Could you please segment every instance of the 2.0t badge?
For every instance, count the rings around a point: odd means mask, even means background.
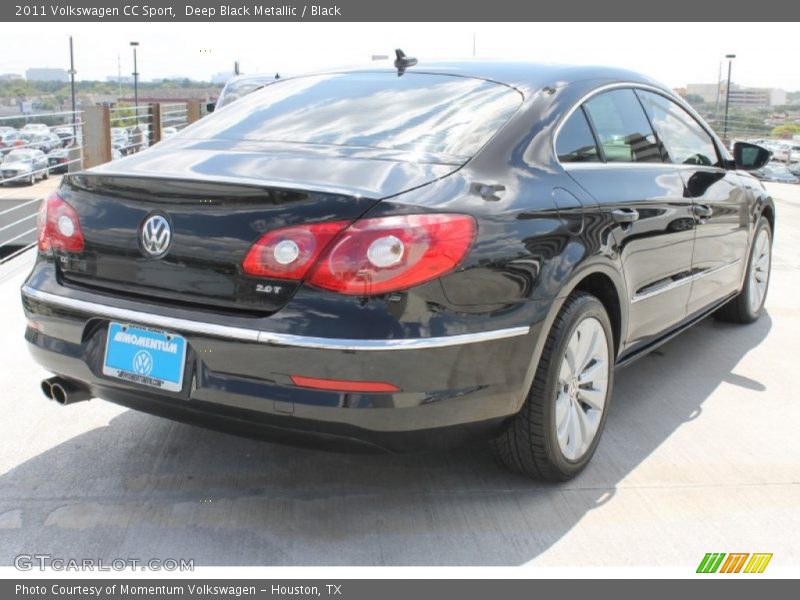
[[[140,233],[141,245],[144,252],[151,257],[155,258],[159,258],[166,254],[171,242],[172,234],[170,223],[165,217],[159,214],[154,214],[147,218],[143,224]]]

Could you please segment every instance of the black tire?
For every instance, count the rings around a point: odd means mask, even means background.
[[[755,230],[749,256],[743,285],[741,291],[732,299],[713,314],[716,319],[727,322],[742,324],[748,324],[757,320],[762,313],[768,292],[771,272],[772,229],[768,220],[762,216],[759,220]],[[757,307],[751,307],[750,296],[752,281],[750,275],[754,265],[754,258],[757,248],[756,240],[763,229],[768,237],[770,258],[767,273],[767,285],[760,303]]]
[[[494,454],[499,463],[512,471],[522,473],[534,479],[555,482],[565,481],[574,477],[583,470],[596,450],[604,427],[613,386],[614,340],[609,317],[603,305],[596,297],[584,292],[575,292],[567,299],[555,320],[546,340],[531,388],[522,409],[492,443]],[[597,318],[604,330],[608,347],[608,381],[605,404],[595,436],[585,453],[575,461],[566,458],[559,445],[556,433],[556,419],[555,410],[561,364],[570,338],[580,323],[589,317]]]

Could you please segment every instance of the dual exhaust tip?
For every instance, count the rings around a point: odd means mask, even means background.
[[[88,388],[72,381],[61,377],[56,376],[42,381],[40,386],[45,397],[56,402],[61,405],[67,405],[91,399],[92,396]]]

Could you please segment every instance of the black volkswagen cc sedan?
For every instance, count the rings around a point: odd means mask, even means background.
[[[615,367],[631,361],[708,314],[744,324],[760,317],[767,291],[775,208],[763,186],[745,171],[762,167],[770,155],[757,146],[737,144],[733,156],[697,114],[667,88],[638,74],[614,69],[515,63],[420,63],[405,69],[356,69],[278,80],[218,111],[142,153],[67,176],[40,210],[37,261],[22,290],[29,346],[36,360],[56,376],[43,382],[44,394],[62,404],[96,397],[166,417],[273,439],[406,451],[436,449],[475,436],[490,437],[500,463],[531,476],[556,481],[573,477],[591,460],[605,423]]]

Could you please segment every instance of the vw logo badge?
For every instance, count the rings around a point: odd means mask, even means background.
[[[141,232],[141,241],[142,247],[146,254],[154,258],[158,258],[165,255],[170,245],[172,236],[171,227],[167,219],[161,215],[157,214],[149,217],[144,221]]]
[[[153,365],[152,357],[149,352],[142,350],[135,354],[133,361],[133,366],[134,372],[140,375],[149,375],[152,369]]]

